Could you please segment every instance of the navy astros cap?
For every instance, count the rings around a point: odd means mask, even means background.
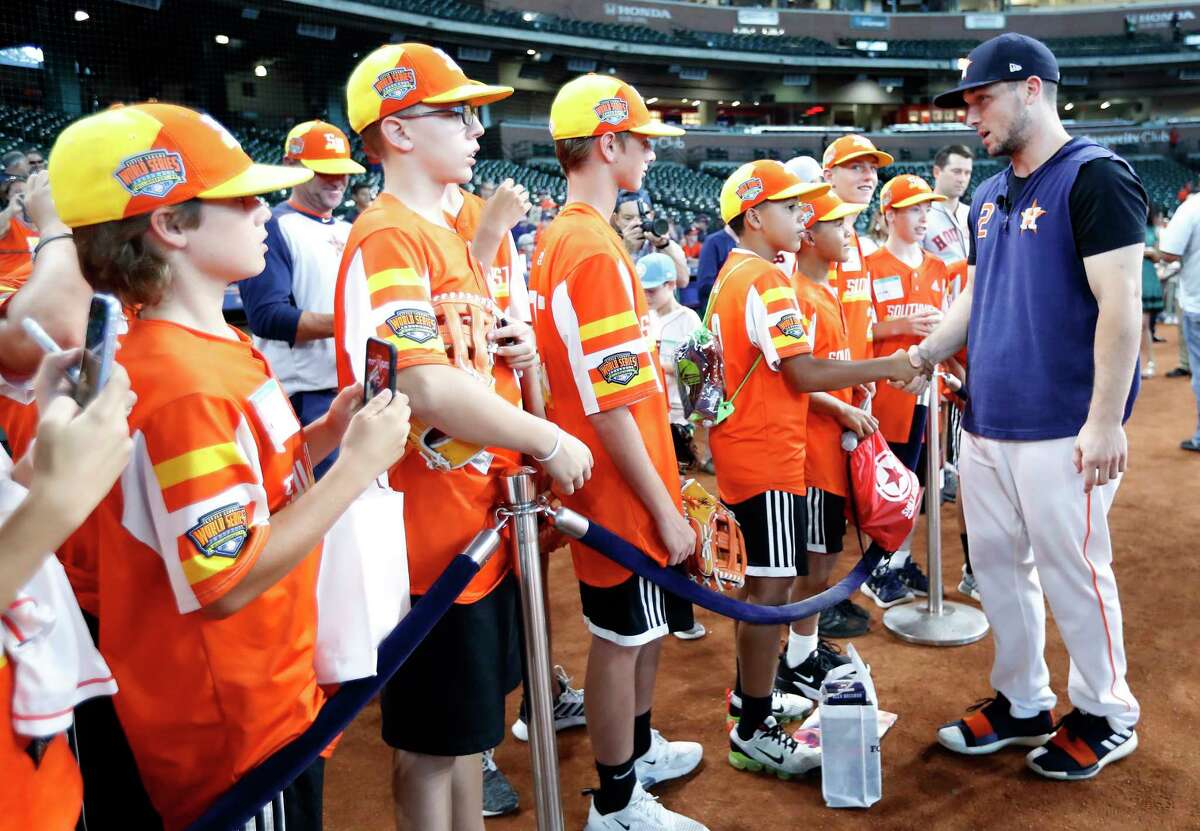
[[[967,57],[960,84],[953,89],[937,95],[932,103],[939,108],[958,108],[964,106],[962,92],[999,82],[1024,80],[1034,75],[1045,81],[1058,83],[1060,79],[1058,64],[1053,54],[1045,44],[1034,38],[1016,33],[1005,33],[984,42],[971,51]]]

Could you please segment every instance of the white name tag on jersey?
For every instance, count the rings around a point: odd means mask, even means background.
[[[885,302],[903,299],[904,295],[904,290],[901,278],[897,275],[888,276],[873,279],[873,291],[877,302]]]
[[[300,431],[301,426],[277,379],[271,378],[250,396],[249,400],[262,426],[278,452],[282,452],[285,448],[286,441]]]

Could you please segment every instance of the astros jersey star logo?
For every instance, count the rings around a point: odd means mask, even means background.
[[[1021,219],[1020,232],[1030,230],[1036,233],[1038,231],[1037,220],[1047,212],[1039,206],[1035,198],[1029,208],[1021,212]]]

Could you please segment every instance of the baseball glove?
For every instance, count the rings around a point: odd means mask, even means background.
[[[697,538],[696,549],[685,563],[689,575],[694,582],[720,590],[743,587],[748,563],[743,536],[733,514],[706,491],[696,480],[688,480],[683,487],[683,498],[685,514],[695,530]]]
[[[432,300],[441,338],[451,363],[489,387],[494,386],[492,352],[486,335],[496,324],[495,305],[490,298],[464,293],[453,292],[433,295]],[[413,418],[411,422],[409,441],[432,469],[445,471],[458,469],[475,460],[485,469],[488,463],[484,446],[461,441]]]

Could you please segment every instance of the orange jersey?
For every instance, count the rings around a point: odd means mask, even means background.
[[[17,461],[24,455],[36,434],[38,417],[36,408],[31,397],[22,400],[0,394],[0,429],[9,445],[13,460]],[[31,260],[10,273],[0,276],[0,317],[5,316],[7,304],[28,279],[32,271]],[[0,355],[0,376],[7,370]]]
[[[827,283],[818,284],[797,272],[793,280],[800,308],[805,317],[811,321],[809,329],[814,357],[826,360],[852,360],[845,318],[834,288]],[[812,408],[810,399],[807,428],[805,472],[807,486],[842,496],[847,495],[847,476],[845,452],[841,448],[841,435],[845,428],[833,417]],[[845,388],[826,392],[846,404],[852,404],[854,388]]]
[[[11,220],[8,232],[0,238],[0,278],[31,265],[32,261],[32,253],[39,240],[38,232],[31,226],[22,221],[20,217],[14,216]]]
[[[335,297],[335,333],[339,384],[344,387],[361,380],[366,339],[373,336],[390,342],[397,348],[397,372],[416,365],[450,364],[436,318],[432,296],[454,291],[489,298],[489,285],[463,236],[425,220],[387,192],[382,194],[355,222],[343,256]],[[388,473],[392,488],[404,492],[404,514],[411,593],[423,594],[478,531],[491,523],[493,510],[504,498],[498,473],[519,461],[519,453],[490,447],[493,456],[451,471],[433,471],[419,453],[411,449]],[[473,603],[491,592],[511,568],[507,545],[490,559],[456,602]],[[500,363],[493,370],[496,392],[507,401],[520,407],[520,391],[514,372]]]
[[[575,494],[562,497],[565,505],[593,519],[641,548],[663,566],[668,555],[646,506],[627,483],[603,445],[588,416],[627,406],[659,478],[673,498],[681,492],[668,418],[668,405],[654,343],[649,336],[649,312],[635,268],[619,237],[591,206],[570,202],[539,237],[529,281],[534,301],[534,326],[548,386],[547,418],[589,445],[595,460],[591,479]],[[595,552],[573,541],[571,545],[577,577],[588,585],[606,588],[628,579],[629,572]]]
[[[868,258],[864,257],[857,232],[852,232],[849,248],[849,256],[846,262],[836,264],[836,274],[832,284],[836,287],[845,318],[852,356],[854,360],[873,358],[872,331],[876,318],[871,292]]]
[[[254,565],[270,536],[270,516],[287,507],[311,483],[312,473],[302,429],[267,361],[239,332],[237,339],[219,338],[164,321],[137,320],[124,340],[118,356],[139,399],[129,419],[134,455],[120,480],[71,542],[97,548],[101,643],[120,690],[113,700],[148,793],[169,829],[184,827],[239,778],[310,725],[325,700],[315,678],[316,588],[319,548],[267,590],[232,615],[218,620],[202,611],[237,585]]]
[[[924,251],[921,265],[915,269],[898,259],[884,246],[866,259],[871,274],[876,316],[882,322],[925,312],[942,310],[948,272],[944,262],[936,256]],[[884,383],[878,383],[872,412],[879,420],[884,438],[891,443],[909,442],[913,412],[917,402],[915,397]],[[875,341],[875,355],[885,357],[920,342],[921,337],[904,335]]]
[[[709,326],[721,344],[724,360],[726,398],[735,396],[733,414],[710,430],[710,448],[715,462],[720,499],[729,504],[741,502],[770,489],[802,495],[806,492],[805,455],[808,394],[793,391],[781,373],[781,362],[790,357],[812,352],[808,322],[803,316],[791,280],[773,263],[745,249],[735,248],[726,260],[713,288]]]
[[[512,235],[506,232],[500,242],[488,276],[488,283],[497,306],[508,315],[525,322],[532,319],[523,274],[514,274],[518,253]],[[456,214],[446,210],[447,221],[458,235],[469,242],[473,241],[486,202],[481,197],[459,188],[463,201]]]
[[[71,831],[75,828],[82,803],[82,779],[65,734],[56,735],[45,748],[37,765],[27,751],[32,739],[16,733],[13,728],[13,670],[5,655],[0,651],[0,772],[4,785],[0,790],[0,827],[7,829],[37,829],[41,831]]]

